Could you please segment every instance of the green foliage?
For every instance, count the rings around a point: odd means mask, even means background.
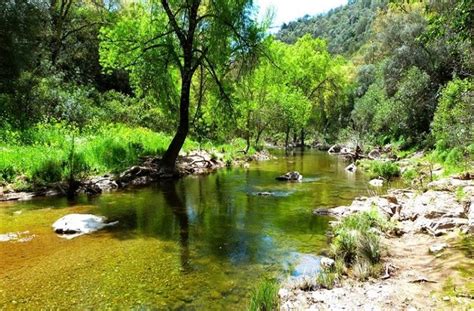
[[[375,231],[387,231],[391,229],[393,225],[387,221],[374,209],[368,212],[357,213],[344,218],[341,223],[334,228],[334,236],[330,247],[332,255],[336,260],[334,272],[339,276],[347,273],[347,269],[351,267],[354,274],[358,279],[364,280],[370,276],[374,277],[380,273],[380,265],[382,249],[379,234]]]
[[[357,250],[358,254],[357,253],[358,258],[364,258],[371,264],[375,264],[380,262],[381,257],[380,238],[377,234],[373,233],[362,234],[358,240]]]
[[[264,311],[277,310],[279,306],[279,300],[278,296],[279,284],[274,280],[264,280],[253,290],[248,311]]]
[[[371,27],[378,9],[385,8],[389,1],[383,0],[372,0],[370,1],[349,1],[348,5],[333,9],[326,14],[319,15],[314,17],[306,16],[292,22],[283,25],[277,36],[281,40],[285,42],[292,43],[305,34],[310,34],[314,37],[326,38],[329,42],[329,50],[334,54],[344,54],[356,52],[359,48],[369,37],[371,33]]]
[[[34,183],[39,184],[56,182],[62,180],[63,174],[64,165],[63,161],[56,159],[47,159],[43,162],[39,163],[38,167],[34,168],[31,174],[31,177]]]
[[[472,79],[464,79],[466,80],[455,79],[447,84],[445,88],[441,91],[441,95],[438,107],[434,116],[433,125],[433,134],[437,141],[437,145],[443,149],[457,147],[466,147],[474,142],[474,104],[473,100],[474,86]]]
[[[409,183],[415,179],[418,175],[417,171],[414,169],[407,169],[407,170],[403,172],[402,177],[404,181]]]
[[[399,177],[401,173],[400,168],[397,164],[390,161],[370,161],[368,171],[371,178],[383,177],[384,178],[388,180],[392,179],[395,177]]]

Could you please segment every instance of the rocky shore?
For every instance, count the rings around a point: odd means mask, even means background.
[[[101,176],[97,176],[77,182],[75,194],[81,194],[96,195],[104,192],[108,192],[129,187],[145,186],[162,179],[181,177],[189,175],[202,175],[211,173],[218,169],[227,166],[223,159],[223,154],[211,154],[206,151],[195,151],[185,155],[179,156],[177,162],[177,175],[164,175],[160,173],[159,163],[160,159],[156,157],[150,157],[143,159],[142,163],[131,167],[119,174],[106,174]],[[0,202],[5,201],[21,201],[28,200],[38,197],[67,195],[68,184],[64,182],[52,184],[35,191],[26,192],[16,191],[9,187],[0,187]],[[235,161],[231,165],[240,165],[248,167],[248,162],[269,160],[271,157],[267,151],[261,151],[249,157],[243,157]]]
[[[474,261],[473,257],[465,256],[456,247],[461,233],[471,236],[474,232],[474,180],[459,177],[443,179],[430,183],[426,191],[408,190],[391,190],[385,196],[364,197],[356,198],[350,206],[343,206],[330,209],[316,209],[314,215],[331,215],[337,220],[352,214],[376,209],[387,219],[397,223],[397,228],[391,236],[381,233],[382,243],[388,252],[384,259],[385,274],[376,279],[372,279],[367,282],[360,282],[347,277],[332,289],[305,290],[283,286],[279,293],[281,310],[430,310],[447,308],[467,310],[474,307],[473,276]],[[453,295],[442,294],[447,282],[459,283]],[[462,268],[472,272],[463,275]]]

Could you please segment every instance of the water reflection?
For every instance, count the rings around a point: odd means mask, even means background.
[[[178,193],[177,188],[178,183],[174,180],[173,180],[160,183],[161,189],[163,189],[164,198],[167,205],[172,211],[175,217],[178,221],[179,227],[179,232],[180,256],[181,267],[182,271],[187,272],[190,270],[190,266],[189,235],[189,220],[186,206],[185,202],[186,202],[185,196],[187,192],[183,188],[181,182],[180,196]]]

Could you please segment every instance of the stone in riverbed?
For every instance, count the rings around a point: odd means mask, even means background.
[[[4,234],[0,234],[0,242],[28,242],[32,240],[36,235],[31,235],[29,231],[26,231],[22,232],[11,232]]]
[[[337,154],[341,152],[341,146],[340,146],[336,144],[336,145],[331,146],[328,151],[329,154]]]
[[[90,214],[70,214],[61,218],[55,222],[52,226],[55,232],[61,235],[58,236],[68,239],[71,239],[79,236],[97,231],[104,228],[104,227],[116,225],[118,221],[109,223],[105,223],[106,217],[102,216],[98,216]]]
[[[329,269],[334,266],[335,262],[333,259],[327,257],[323,257],[320,259],[320,263],[321,267],[326,268],[324,269]]]
[[[369,181],[369,184],[374,187],[382,187],[384,183],[384,180],[379,178],[380,179],[373,179]]]
[[[348,172],[355,173],[357,169],[356,165],[353,163],[349,165],[344,169]]]
[[[440,252],[444,250],[448,245],[445,243],[436,243],[438,244],[433,244],[433,245],[429,247],[429,252],[433,254],[439,253]]]
[[[291,172],[289,172],[276,178],[277,180],[284,181],[301,181],[303,177],[299,172],[295,171]]]

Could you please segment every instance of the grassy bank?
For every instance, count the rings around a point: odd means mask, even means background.
[[[87,128],[80,130],[68,127],[61,123],[54,124],[39,124],[34,127],[22,132],[2,129],[0,135],[0,185],[10,185],[15,190],[28,190],[51,183],[63,181],[70,178],[81,179],[90,176],[107,173],[116,173],[140,162],[140,157],[151,156],[159,156],[163,154],[171,141],[172,137],[166,134],[154,132],[148,129],[137,127],[132,128],[119,124],[112,124],[94,128]],[[235,158],[243,155],[238,151],[244,149],[246,143],[241,140],[235,140],[228,144],[220,145],[209,142],[204,144],[200,144],[188,138],[182,151],[187,152],[198,149],[204,149],[216,155],[222,155],[225,161],[230,162]]]

